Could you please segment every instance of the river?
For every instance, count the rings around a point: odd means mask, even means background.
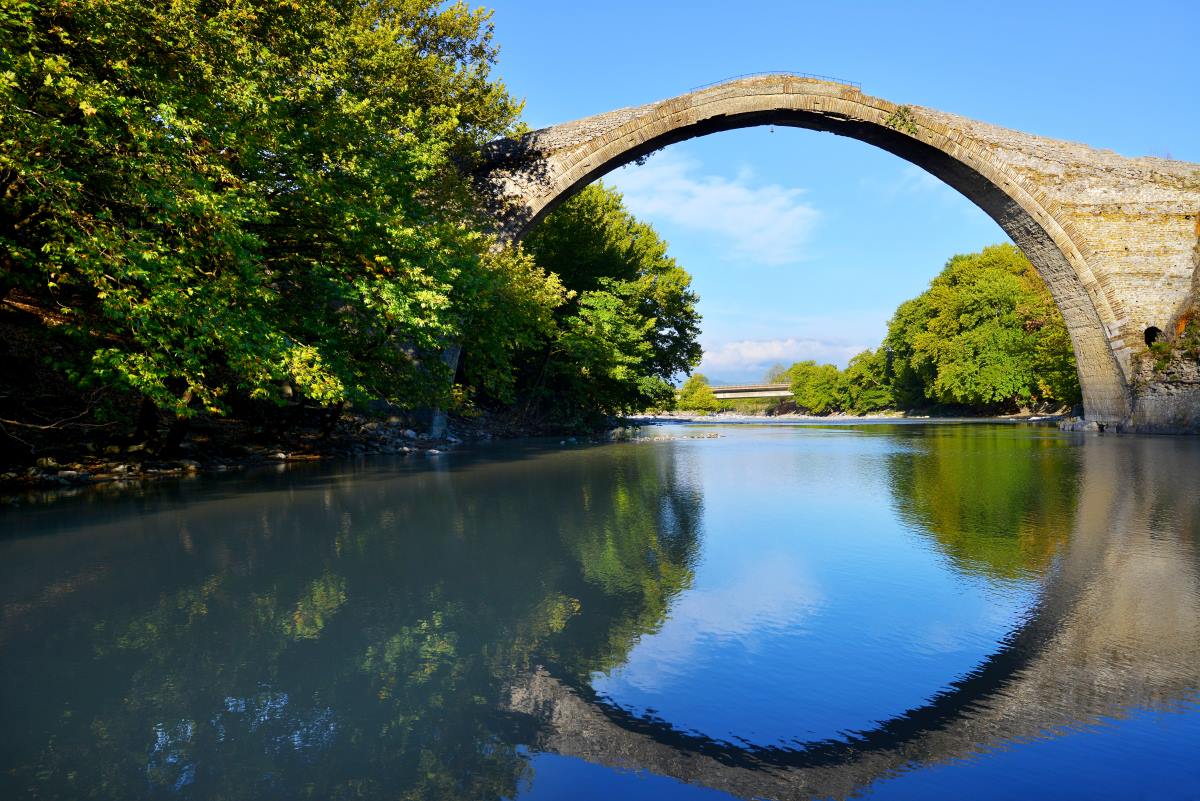
[[[604,444],[508,443],[436,455],[297,467],[83,494],[0,511],[0,793],[3,799],[443,799],[1200,798],[1200,440],[1073,434],[1034,425],[892,424],[664,425],[642,431],[651,441]]]

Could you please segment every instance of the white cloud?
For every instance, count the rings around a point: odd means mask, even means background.
[[[727,244],[726,259],[757,264],[778,265],[795,263],[804,259],[807,241],[821,213],[802,199],[805,190],[770,183],[759,184],[750,170],[741,170],[735,178],[701,174],[700,162],[669,152],[655,155],[646,165],[624,168],[611,174],[607,181],[623,193],[627,205],[634,214],[652,221],[663,220],[687,228],[709,233]]]
[[[730,341],[711,348],[706,348],[698,371],[718,380],[742,381],[760,379],[767,368],[776,363],[791,364],[797,361],[811,359],[821,363],[833,363],[843,367],[855,355],[868,347],[864,344],[850,344],[843,341],[832,341],[813,338],[790,338]]]

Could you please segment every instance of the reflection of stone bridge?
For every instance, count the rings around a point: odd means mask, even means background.
[[[1192,533],[1200,521],[1200,499],[1182,477],[1195,461],[1154,442],[1100,441],[1083,446],[1082,488],[1069,542],[1043,587],[1038,606],[997,653],[922,706],[846,740],[819,742],[796,748],[741,748],[676,730],[665,721],[639,718],[607,704],[541,669],[512,689],[510,708],[541,723],[540,749],[607,765],[644,770],[748,798],[799,799],[845,797],[897,771],[964,758],[1008,743],[1037,737],[1070,736],[1069,731],[1107,717],[1120,717],[1142,708],[1168,709],[1194,698],[1200,685],[1200,563],[1195,540],[1174,543],[1174,548],[1146,547],[1149,520],[1166,510],[1178,517],[1172,529]],[[1127,459],[1131,444],[1140,449],[1132,463]]]
[[[1175,330],[1196,300],[1200,246],[1200,165],[1153,158],[1133,159],[1079,145],[1009,130],[931,109],[902,105],[865,95],[856,87],[786,73],[733,80],[660,102],[617,110],[533,132],[518,140],[495,143],[480,177],[503,235],[514,240],[581,187],[617,167],[676,142],[724,130],[768,124],[832,132],[876,145],[925,169],[967,196],[1010,235],[1043,276],[1066,322],[1075,348],[1087,418],[1134,428],[1200,431],[1200,383],[1190,370],[1170,378],[1140,374],[1136,358],[1158,332]]]

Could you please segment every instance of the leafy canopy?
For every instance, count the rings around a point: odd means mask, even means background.
[[[1067,329],[1045,285],[1030,262],[1011,244],[991,245],[980,253],[954,256],[924,294],[902,305],[890,322],[885,345],[893,355],[895,376],[902,389],[900,394],[913,402],[918,390],[925,400],[990,408],[1054,401],[1066,404],[1077,402],[1080,396],[1074,357]]]
[[[0,297],[16,297],[56,324],[53,335],[73,339],[81,359],[64,367],[80,382],[123,386],[182,416],[202,407],[219,412],[230,393],[278,400],[288,385],[319,403],[379,397],[410,404],[431,399],[446,385],[446,367],[436,355],[468,325],[495,325],[517,343],[544,329],[549,311],[561,301],[561,288],[516,253],[488,255],[491,243],[474,223],[471,196],[460,175],[484,142],[510,130],[521,108],[489,74],[496,54],[487,12],[429,0],[312,0],[308,2],[67,0],[4,3],[0,13]],[[512,299],[522,310],[516,324],[471,306],[481,295],[494,305]]]
[[[923,294],[900,305],[890,322],[883,347],[858,353],[844,370],[810,361],[794,364],[788,372],[797,407],[817,415],[837,411],[858,415],[891,408],[911,409],[935,403],[988,411],[1008,410],[1043,403],[1069,405],[1079,401],[1080,393],[1073,351],[1067,330],[1049,292],[1029,261],[1013,245],[1003,244],[986,248],[980,253],[954,256]]]
[[[562,418],[583,418],[671,406],[675,394],[670,383],[676,375],[690,373],[702,354],[698,339],[700,318],[689,274],[667,254],[667,245],[650,226],[636,219],[625,207],[620,194],[600,183],[585,188],[546,218],[529,236],[524,245],[541,269],[557,277],[570,295],[559,311],[556,332],[540,353],[532,353],[521,378],[527,394]]]
[[[676,407],[683,410],[707,413],[715,412],[720,409],[720,404],[706,376],[698,373],[689,377],[680,390],[676,403]]]

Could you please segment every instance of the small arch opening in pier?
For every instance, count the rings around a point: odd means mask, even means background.
[[[1155,326],[1150,326],[1144,330],[1144,339],[1147,346],[1151,346],[1162,338],[1162,333],[1161,329]]]

